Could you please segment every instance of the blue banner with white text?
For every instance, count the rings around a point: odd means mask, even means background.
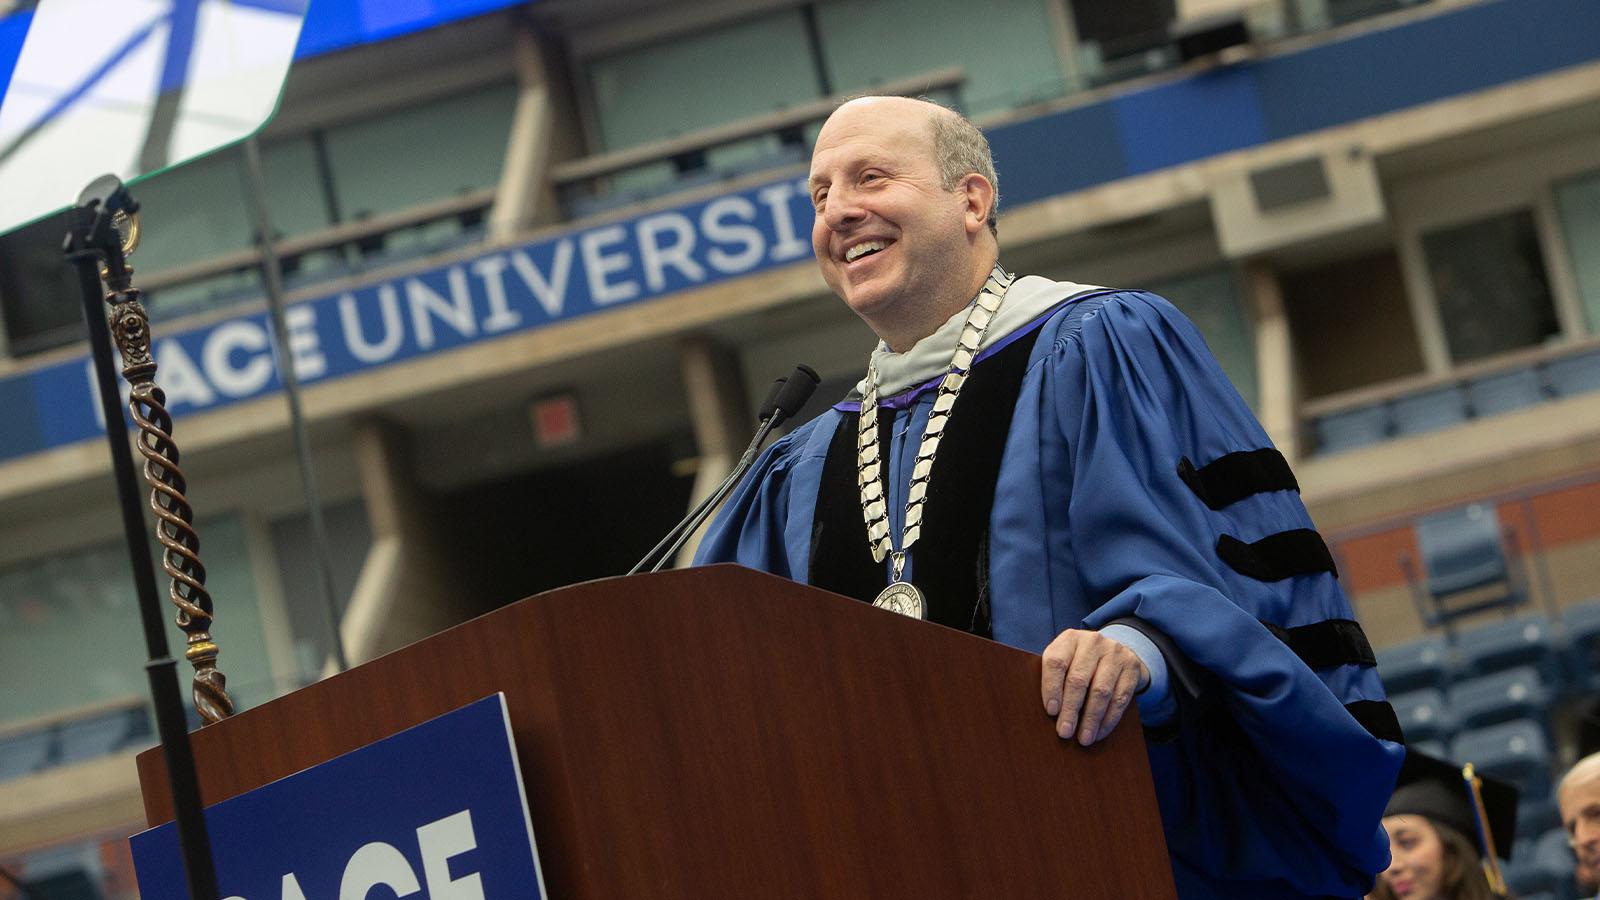
[[[577,231],[295,304],[287,310],[289,349],[299,380],[309,385],[634,303],[807,258],[814,215],[803,180],[787,179],[705,201]],[[180,417],[267,395],[282,389],[272,353],[272,329],[265,311],[154,339],[154,354],[170,411]],[[0,461],[97,436],[102,430],[90,358],[86,355],[0,380],[0,393],[12,428],[0,441]]]
[[[221,896],[233,900],[333,900],[365,897],[381,885],[378,895],[433,900],[542,900],[544,893],[523,786],[515,756],[503,694],[495,694],[385,739],[208,808],[206,814]],[[188,896],[175,825],[168,823],[130,838],[140,897],[179,898]]]

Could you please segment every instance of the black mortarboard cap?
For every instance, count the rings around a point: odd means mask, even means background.
[[[1484,839],[1480,833],[1474,801],[1461,767],[1408,748],[1407,756],[1401,770],[1396,789],[1383,815],[1421,815],[1457,831],[1479,848],[1480,855],[1485,853]],[[1501,859],[1509,859],[1515,835],[1518,791],[1514,784],[1477,772],[1489,830],[1496,853]]]

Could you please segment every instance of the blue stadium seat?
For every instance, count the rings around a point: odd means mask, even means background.
[[[1537,370],[1530,367],[1485,376],[1474,380],[1467,385],[1468,400],[1474,415],[1481,417],[1492,416],[1537,404],[1547,399]]]
[[[1387,439],[1389,435],[1388,408],[1382,404],[1333,414],[1315,420],[1314,426],[1319,452],[1333,453],[1378,443]]]
[[[1600,389],[1600,350],[1592,350],[1585,353],[1551,361],[1546,366],[1546,377],[1552,391],[1559,397],[1567,397]]]
[[[1456,729],[1456,722],[1442,692],[1436,688],[1424,688],[1402,694],[1390,694],[1389,701],[1395,712],[1408,742],[1446,738],[1452,735]]]
[[[50,758],[52,747],[52,735],[46,731],[36,731],[22,734],[0,742],[0,782],[30,774],[45,766]]]
[[[1550,828],[1558,827],[1560,822],[1558,803],[1548,792],[1537,796],[1522,797],[1518,806],[1516,827],[1520,831],[1525,830],[1531,834],[1542,834]]]
[[[1520,719],[1548,722],[1547,710],[1552,700],[1552,693],[1545,685],[1537,669],[1531,666],[1523,666],[1458,682],[1449,689],[1449,703],[1462,727],[1473,728]]]
[[[1526,600],[1524,574],[1518,557],[1516,566],[1503,547],[1500,522],[1493,505],[1476,503],[1418,518],[1415,529],[1423,570],[1420,582],[1408,558],[1401,561],[1413,591],[1419,614],[1427,625],[1448,625],[1457,617],[1498,607],[1510,608]]]
[[[1531,615],[1486,623],[1459,634],[1456,646],[1464,673],[1475,676],[1524,665],[1534,666],[1552,687],[1559,686],[1562,676],[1557,647],[1549,620],[1544,615]]]
[[[115,750],[122,750],[130,748],[144,749],[154,745],[156,741],[153,725],[153,712],[149,706],[141,705],[129,711],[130,721],[129,730],[123,741]]]
[[[61,750],[58,764],[69,764],[108,755],[125,742],[132,728],[132,720],[128,709],[119,709],[112,712],[65,723],[61,728]]]
[[[1529,854],[1533,862],[1546,870],[1558,885],[1557,894],[1567,893],[1574,885],[1575,856],[1568,842],[1568,836],[1564,829],[1556,827],[1544,832],[1538,837]]]
[[[1446,759],[1449,755],[1449,750],[1445,740],[1426,740],[1410,741],[1408,736],[1407,746],[1420,753],[1440,759]]]
[[[1466,421],[1467,411],[1464,394],[1457,385],[1449,385],[1394,399],[1393,404],[1393,418],[1395,434],[1400,436],[1416,434],[1442,429]]]
[[[1380,649],[1375,652],[1378,671],[1387,691],[1391,693],[1403,693],[1424,688],[1441,688],[1447,683],[1451,668],[1449,648],[1441,638],[1429,637],[1409,643]]]
[[[1513,896],[1524,898],[1542,894],[1553,896],[1558,885],[1551,873],[1534,861],[1515,857],[1502,865],[1502,873]]]
[[[1517,782],[1521,789],[1530,795],[1549,791],[1550,784],[1550,749],[1543,729],[1537,722],[1521,720],[1463,732],[1452,741],[1450,758],[1465,763],[1472,763],[1483,772]]]
[[[1567,608],[1562,617],[1566,641],[1569,675],[1576,684],[1587,685],[1589,691],[1600,691],[1600,599],[1592,599]]]

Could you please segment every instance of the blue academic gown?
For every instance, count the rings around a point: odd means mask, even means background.
[[[1248,544],[1278,532],[1313,527],[1298,494],[1290,489],[1259,493],[1213,511],[1176,473],[1180,457],[1200,466],[1232,452],[1271,447],[1269,439],[1188,320],[1164,300],[1149,293],[1105,291],[1068,300],[1048,313],[1041,329],[1016,332],[1034,342],[1002,457],[990,523],[990,591],[994,639],[1037,654],[1065,628],[1096,628],[1129,617],[1164,636],[1203,680],[1183,704],[1210,714],[1178,717],[1177,727],[1148,732],[1150,761],[1178,890],[1183,900],[1360,897],[1389,862],[1388,840],[1379,822],[1404,754],[1400,745],[1371,736],[1348,710],[1385,698],[1376,670],[1369,665],[1345,664],[1314,670],[1271,631],[1354,617],[1333,573],[1324,572],[1268,581],[1242,575],[1220,559],[1215,545],[1224,532]],[[843,413],[835,407],[769,447],[716,520],[701,544],[696,563],[734,562],[805,582],[817,492],[827,448]],[[888,478],[892,533],[899,535],[911,465],[935,394],[927,385],[901,410],[883,404],[879,415],[896,415]],[[906,574],[915,579],[915,547]]]

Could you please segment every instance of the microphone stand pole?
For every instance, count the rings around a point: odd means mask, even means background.
[[[175,659],[170,655],[161,603],[157,595],[154,569],[112,356],[112,341],[106,318],[105,295],[101,286],[101,266],[105,267],[108,284],[118,291],[128,290],[128,269],[124,261],[123,239],[112,222],[118,213],[131,220],[138,208],[118,179],[105,175],[86,189],[70,212],[71,226],[63,248],[77,273],[103,419],[149,658],[145,666],[169,780],[190,900],[218,900],[219,894],[210,842],[203,815],[192,748],[190,744]]]
[[[311,543],[311,557],[329,626],[333,659],[338,673],[347,670],[349,665],[341,628],[342,616],[333,582],[328,533],[300,396],[299,378],[294,369],[284,296],[282,264],[275,247],[267,200],[267,188],[258,140],[253,134],[243,142],[245,193],[251,210],[274,337],[275,360],[284,392],[307,512]]]

